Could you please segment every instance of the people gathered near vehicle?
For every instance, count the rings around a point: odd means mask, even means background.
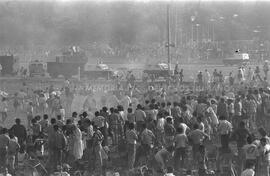
[[[203,72],[199,72],[197,82],[200,87],[199,91],[193,90],[186,91],[178,89],[183,80],[175,84],[166,85],[158,89],[155,84],[143,85],[140,91],[135,91],[135,87],[139,87],[135,81],[125,90],[120,90],[108,96],[104,104],[98,108],[91,100],[91,96],[95,97],[95,92],[74,89],[72,94],[72,89],[63,88],[59,91],[53,86],[44,90],[36,91],[33,96],[28,93],[22,98],[17,94],[15,98],[9,97],[2,98],[0,106],[2,121],[12,118],[10,114],[12,108],[8,105],[13,101],[15,117],[14,124],[10,129],[2,123],[0,139],[0,167],[2,173],[7,171],[14,176],[20,169],[20,163],[30,159],[39,160],[47,174],[52,174],[62,172],[73,174],[77,172],[83,172],[89,175],[104,175],[109,170],[113,169],[124,174],[134,174],[137,168],[146,165],[148,174],[156,176],[161,175],[197,174],[201,176],[214,174],[223,176],[248,175],[268,176],[270,167],[269,113],[270,91],[268,87],[263,84],[258,79],[261,73],[257,71],[250,79],[250,74],[242,74],[242,68],[239,68],[239,75],[234,78],[242,81],[226,82],[221,71],[214,70],[212,77],[207,69]],[[72,112],[69,108],[67,95],[91,95],[85,102],[82,109]],[[25,160],[19,159],[24,154]],[[64,93],[68,90],[69,94]]]

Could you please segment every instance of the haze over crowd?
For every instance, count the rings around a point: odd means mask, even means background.
[[[58,46],[80,44],[87,44],[95,42],[108,44],[112,47],[120,47],[120,45],[128,45],[156,43],[163,43],[166,39],[166,6],[167,2],[150,1],[145,3],[136,1],[123,2],[119,1],[115,2],[75,1],[5,1],[0,3],[0,24],[1,28],[0,33],[0,47],[29,46]],[[266,40],[270,39],[270,32],[269,28],[270,22],[266,17],[270,15],[269,6],[270,2],[226,2],[197,1],[187,2],[183,2],[170,2],[171,6],[171,37],[179,41],[188,42],[190,34],[191,23],[190,16],[196,16],[195,22],[200,24],[200,40],[209,37],[209,26],[212,24],[210,19],[214,19],[215,40],[249,40],[257,34]]]

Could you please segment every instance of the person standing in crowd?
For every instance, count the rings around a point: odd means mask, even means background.
[[[135,125],[132,123],[129,124],[129,129],[126,133],[127,150],[128,159],[127,164],[128,162],[128,169],[131,170],[134,168],[135,159],[136,153],[136,146],[138,139],[137,133],[135,129]]]
[[[261,172],[260,174],[264,176],[269,176],[270,174],[270,146],[267,142],[266,138],[261,138],[260,141],[259,152],[260,158],[259,169],[257,169]]]
[[[10,138],[8,134],[8,130],[7,128],[3,128],[2,130],[2,134],[0,136],[0,170],[2,170],[6,168],[7,167],[8,157],[8,149],[10,141]]]
[[[220,135],[220,140],[222,147],[227,148],[228,148],[229,144],[229,139],[232,132],[232,125],[228,120],[227,121],[225,116],[220,116],[219,124],[218,127],[218,131]]]
[[[61,115],[57,115],[57,122],[56,123],[61,130],[63,129],[64,124],[64,120],[63,120]]]
[[[153,149],[155,142],[155,136],[153,132],[147,128],[147,124],[145,124],[147,123],[143,124],[143,130],[140,137],[141,145],[143,150],[142,154],[143,153],[146,158],[148,158],[149,155],[151,150]]]
[[[225,116],[223,117],[228,118],[228,106],[225,102],[225,99],[223,98],[221,98],[219,103],[217,107],[217,115],[220,119],[221,116]]]
[[[261,138],[266,138],[267,144],[269,144],[270,146],[270,138],[267,134],[267,133],[264,128],[263,129],[262,127],[258,129],[258,131],[260,135]]]
[[[158,117],[156,131],[157,139],[159,146],[164,146],[165,143],[164,138],[164,128],[166,121],[164,117],[163,116],[159,116],[161,117]]]
[[[77,160],[78,160],[82,158],[83,154],[83,149],[82,134],[80,129],[75,125],[72,126],[73,142],[73,155],[76,161]]]
[[[97,125],[97,127],[103,135],[103,145],[105,141],[107,142],[106,126],[104,125],[106,125],[106,121],[105,117],[101,116],[99,112],[97,110],[95,113],[95,117],[93,119],[93,123],[96,127]]]
[[[71,120],[73,124],[77,125],[79,120],[78,115],[78,113],[77,112],[73,112],[72,115]]]
[[[32,119],[33,119],[34,109],[33,103],[31,102],[29,102],[26,108],[27,118],[28,124],[28,128],[30,128]]]
[[[184,78],[184,74],[183,69],[181,69],[179,74],[180,82],[181,84],[183,82]]]
[[[175,142],[175,146],[174,161],[174,166],[178,171],[179,166],[185,168],[184,162],[186,158],[186,154],[188,145],[188,139],[185,133],[183,128],[182,127],[178,127],[177,130],[177,134],[174,141]]]
[[[203,87],[203,76],[201,71],[200,71],[197,76],[198,85],[201,90]]]
[[[250,130],[255,130],[256,126],[255,128],[256,121],[257,105],[255,101],[252,96],[253,95],[247,95],[246,108],[247,121],[248,128],[252,129]]]
[[[108,137],[109,129],[108,118],[109,116],[108,109],[107,107],[103,107],[100,111],[100,116],[104,117],[104,125],[102,129],[100,130],[103,131],[104,139],[102,145],[103,146],[107,146],[108,144]],[[126,113],[124,115],[126,120]],[[128,120],[124,121],[127,122],[127,121]]]
[[[173,117],[175,125],[176,127],[179,123],[179,120],[181,116],[181,110],[177,102],[173,102],[173,107],[171,109],[171,116]]]
[[[128,112],[127,117],[128,121],[128,125],[130,123],[134,123],[135,124],[136,123],[135,118],[135,114],[133,112],[132,108],[128,108],[127,110]]]
[[[242,111],[243,111],[241,99],[238,97],[235,99],[234,112],[235,113],[233,119],[232,118],[232,123],[234,127],[238,127],[237,126],[240,122],[242,118]]]
[[[210,76],[211,78],[210,74],[206,68],[205,71],[203,75],[203,84],[204,90],[208,90],[208,88],[210,81]]]
[[[36,119],[32,119],[32,124],[31,129],[32,127],[32,134],[33,132],[32,136],[33,144],[37,138],[38,139],[41,135],[42,129],[41,130],[41,126],[39,123],[38,124]]]
[[[235,112],[234,104],[234,100],[231,98],[230,98],[227,100],[228,104],[228,120],[232,123]]]
[[[209,136],[205,133],[199,129],[199,126],[196,122],[193,126],[193,131],[190,132],[188,136],[189,140],[191,143],[192,147],[193,157],[194,161],[196,161],[196,156],[199,149],[199,146],[203,144],[203,141],[207,138],[209,138]]]
[[[112,136],[113,145],[118,145],[119,139],[118,141],[119,134],[118,127],[120,122],[120,118],[118,114],[118,110],[113,108],[110,108],[110,110],[111,114],[109,115],[108,119],[110,130],[112,134],[113,138]]]
[[[253,143],[251,136],[248,136],[247,139],[247,144],[242,147],[244,148],[242,148],[244,153],[245,161],[245,165],[249,165],[247,164],[252,163],[255,165],[258,163],[259,153],[257,146]]]
[[[51,122],[48,128],[48,162],[46,164],[46,168],[48,168],[49,172],[53,171],[54,153],[54,142],[55,142],[54,138],[55,132],[54,125],[56,125],[56,120],[57,119],[53,118],[52,117]]]
[[[39,124],[41,125],[41,128],[43,136],[47,136],[48,134],[49,120],[49,118],[47,114],[44,114],[43,116],[43,120],[41,120]]]
[[[58,125],[54,125],[53,127],[54,131],[53,142],[54,140],[53,152],[53,156],[54,160],[53,161],[54,165],[52,166],[57,167],[52,169],[54,169],[54,171],[58,166],[62,167],[63,161],[63,151],[66,149],[67,145],[67,140],[66,138],[60,129]]]
[[[166,122],[164,126],[165,143],[165,145],[169,147],[169,146],[173,146],[174,139],[175,133],[176,132],[174,127],[173,124],[173,120],[171,116],[167,116],[169,117],[166,117]]]
[[[237,146],[238,156],[237,161],[238,169],[238,173],[241,173],[242,170],[244,165],[243,158],[244,160],[243,145],[244,147],[247,143],[247,138],[251,135],[247,128],[245,127],[245,123],[246,122],[242,121],[240,122],[239,123],[238,128],[235,129],[232,134],[231,137],[232,140],[237,142]]]
[[[198,174],[199,176],[203,175],[202,176],[206,175],[207,166],[206,165],[207,156],[206,155],[206,150],[204,145],[200,145],[198,149],[198,152],[196,154],[196,158],[198,169]]]
[[[4,97],[3,97],[0,103],[0,111],[2,119],[2,123],[4,123],[5,122],[7,118],[8,106],[7,99]]]
[[[142,110],[142,106],[139,104],[138,104],[134,114],[135,114],[135,117],[137,129],[138,132],[141,133],[143,128],[142,127],[143,125],[146,121],[146,115],[144,111]]]
[[[20,146],[20,147],[24,147],[23,146],[26,141],[27,137],[27,132],[25,126],[21,124],[21,120],[18,118],[16,118],[15,121],[16,124],[11,127],[10,132],[11,133],[18,138],[18,142]]]
[[[14,135],[14,134],[11,133],[9,136],[10,138],[8,149],[8,167],[9,169],[11,174],[14,175],[15,175],[15,161],[17,157],[20,147],[20,146]]]
[[[94,128],[93,141],[93,147],[92,145],[94,160],[95,170],[100,176],[102,173],[102,168],[103,164],[101,152],[102,148],[102,145],[101,145],[103,141],[104,137],[103,135],[96,125],[94,125],[93,130]]]
[[[172,156],[173,150],[174,152],[174,147],[172,146],[168,147],[165,147],[161,149],[156,153],[154,157],[156,162],[156,167],[155,165],[156,169],[155,167],[156,172],[160,173],[164,173],[165,170],[169,160]]]
[[[266,60],[263,66],[263,67],[264,74],[267,80],[268,77],[269,67],[268,60]]]

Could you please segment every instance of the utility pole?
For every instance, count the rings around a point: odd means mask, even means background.
[[[170,6],[171,5],[167,4],[167,46],[166,44],[167,48],[167,53],[168,61],[168,65],[169,73],[171,69],[171,65],[170,50]]]

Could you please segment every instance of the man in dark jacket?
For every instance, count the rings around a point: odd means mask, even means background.
[[[21,147],[22,150],[22,146],[24,146],[25,141],[26,143],[27,136],[27,132],[25,126],[21,125],[21,121],[18,117],[16,120],[15,118],[15,122],[16,124],[11,127],[10,132],[15,136],[18,138],[18,142]]]

